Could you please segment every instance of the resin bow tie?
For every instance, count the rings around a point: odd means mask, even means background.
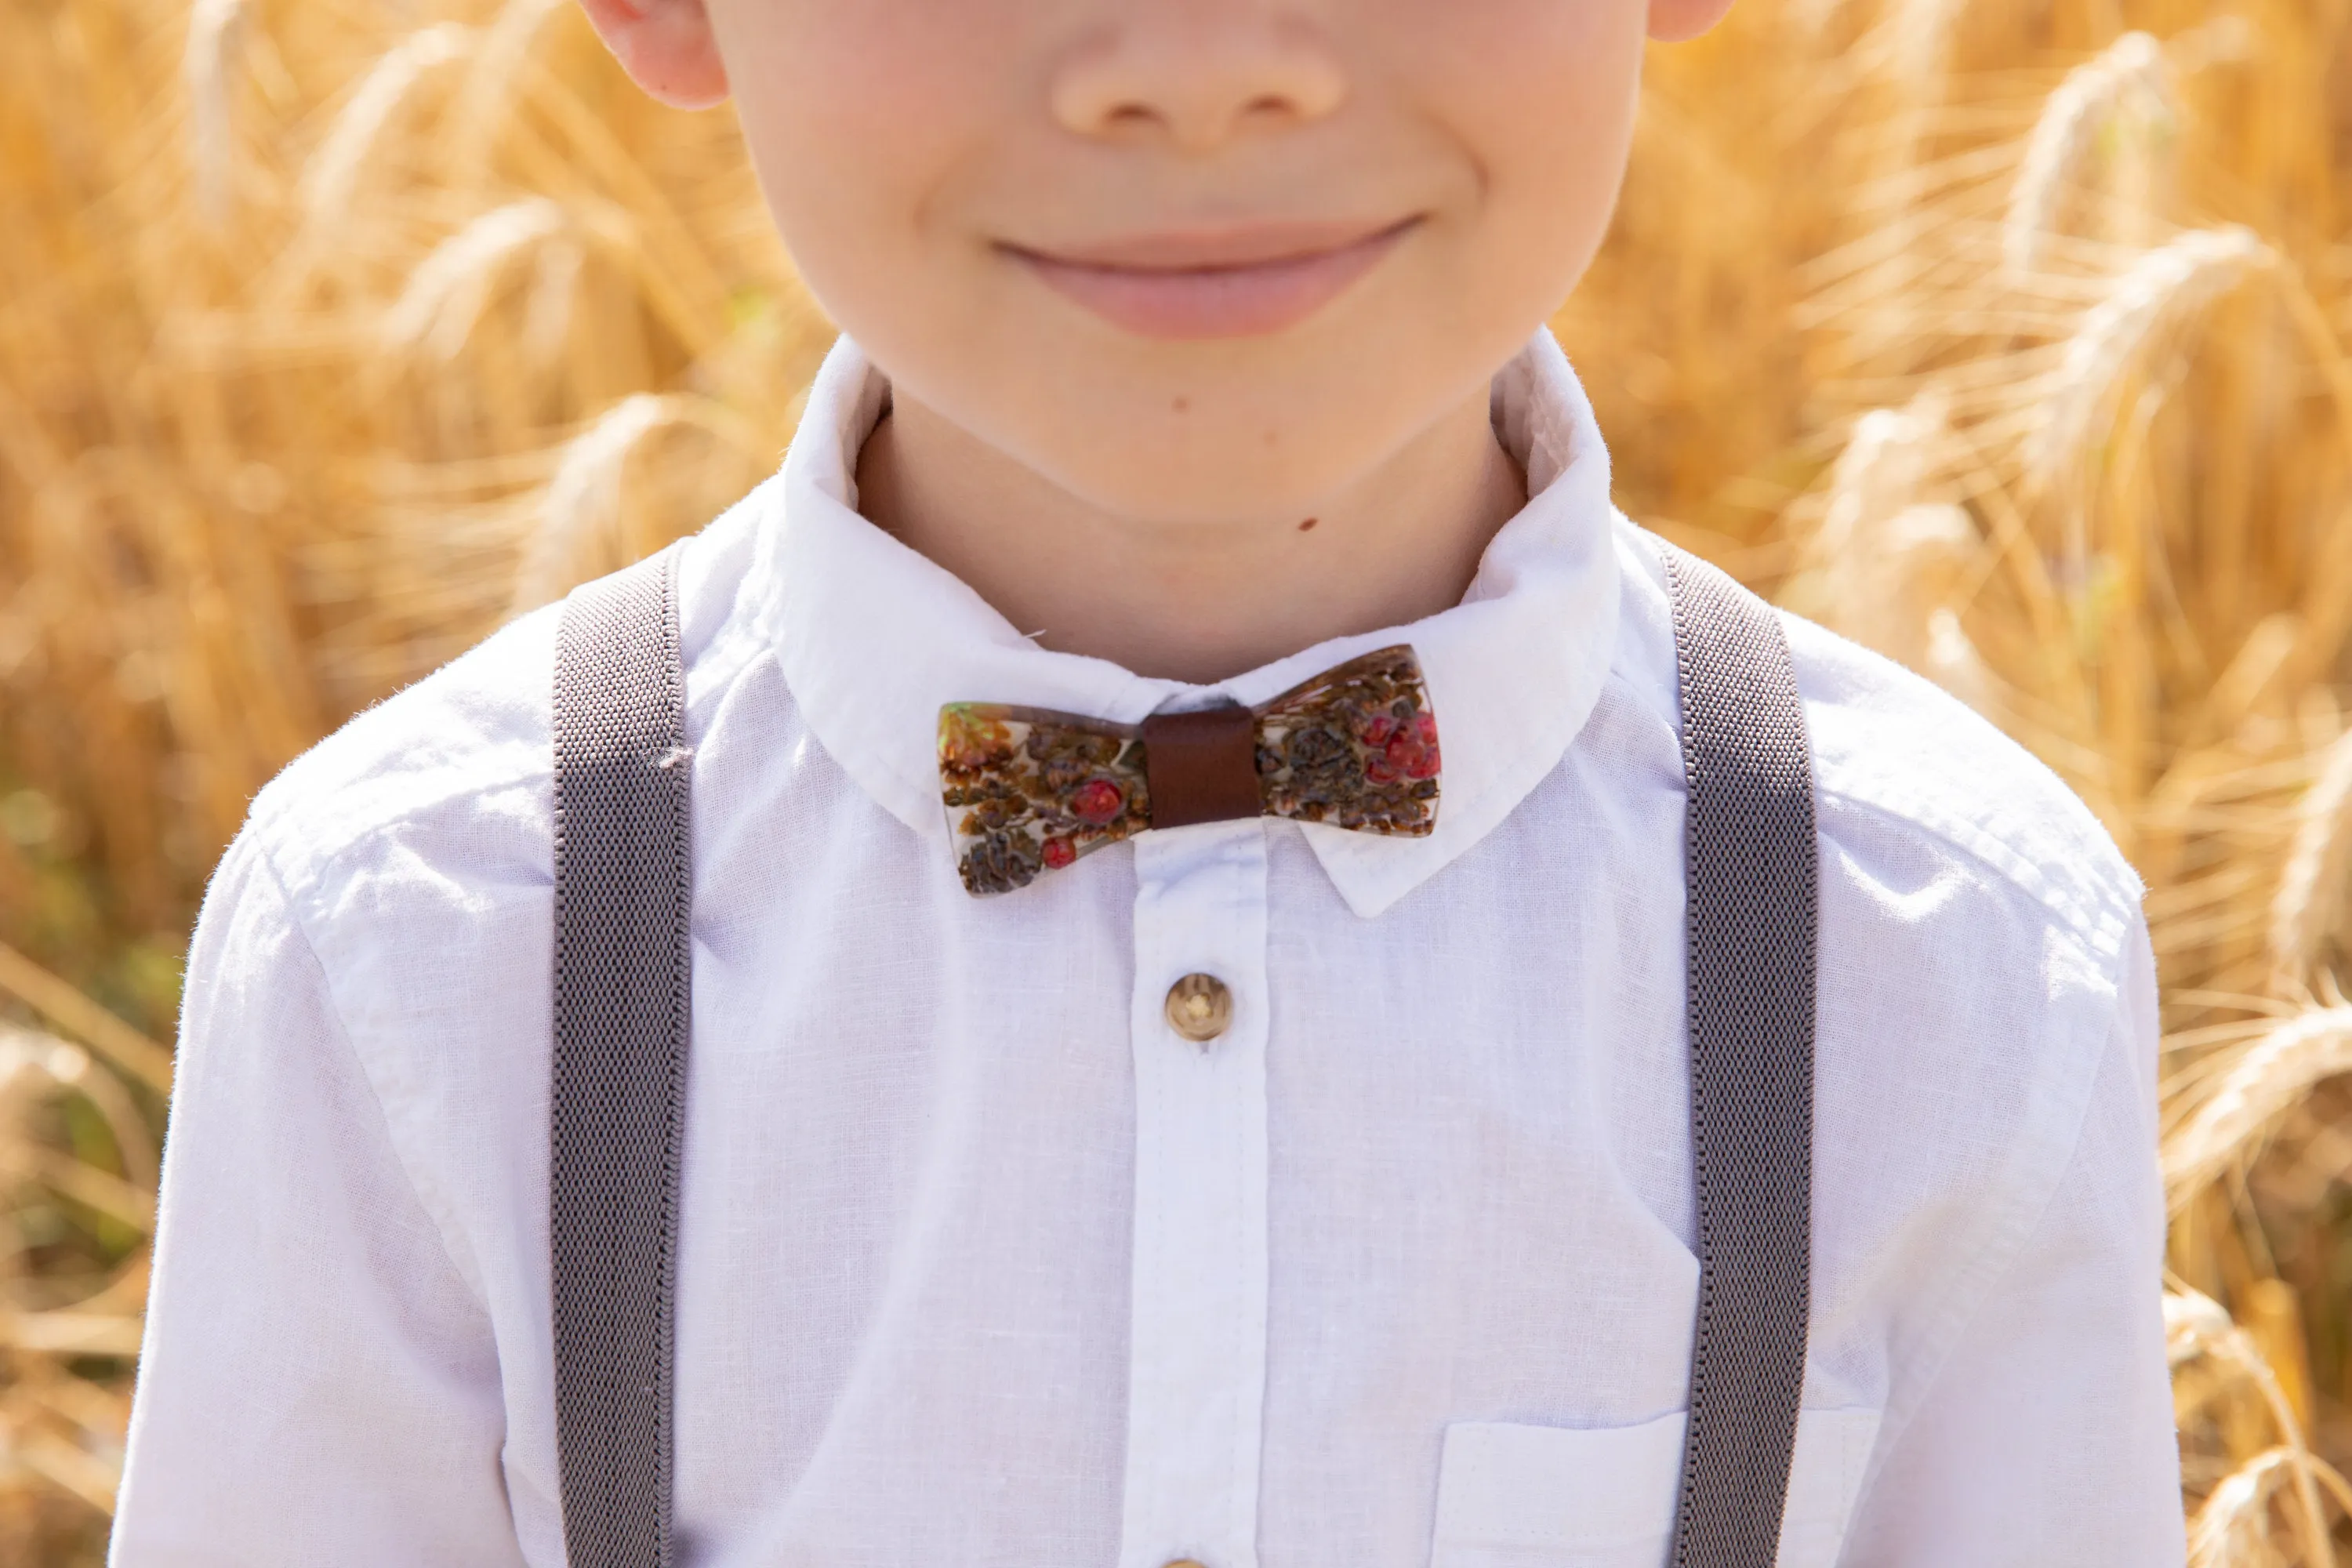
[[[1006,892],[1141,830],[1266,815],[1385,835],[1422,837],[1433,831],[1439,793],[1440,757],[1436,727],[1412,648],[1400,644],[1348,661],[1255,708],[1228,707],[1152,716],[1139,725],[1117,725],[1064,713],[996,704],[951,703],[940,710],[939,750],[944,799],[964,885],[974,895]]]

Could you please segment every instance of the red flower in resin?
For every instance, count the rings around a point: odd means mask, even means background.
[[[1417,781],[1433,778],[1440,773],[1441,758],[1433,715],[1424,711],[1414,716],[1411,728],[1394,736],[1388,742],[1385,753],[1387,760],[1407,777]]]
[[[1375,785],[1391,784],[1402,778],[1418,781],[1436,777],[1441,761],[1433,716],[1423,711],[1402,722],[1383,712],[1365,726],[1364,739],[1370,752],[1365,763],[1365,777]]]
[[[1125,808],[1125,796],[1118,785],[1108,778],[1096,777],[1076,787],[1069,797],[1070,810],[1080,821],[1091,826],[1103,826],[1117,819]]]
[[[1054,869],[1065,868],[1075,860],[1077,853],[1067,837],[1053,837],[1045,839],[1042,846],[1042,858],[1045,867]]]

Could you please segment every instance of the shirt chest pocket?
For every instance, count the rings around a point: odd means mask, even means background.
[[[1667,1561],[1683,1454],[1685,1415],[1679,1412],[1640,1426],[1601,1430],[1491,1423],[1456,1423],[1445,1430],[1431,1568],[1662,1568]],[[1804,1410],[1799,1419],[1778,1568],[1831,1568],[1836,1562],[1879,1423],[1879,1412],[1867,1409]]]

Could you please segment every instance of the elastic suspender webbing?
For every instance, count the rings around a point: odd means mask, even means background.
[[[551,1173],[557,1415],[567,1554],[571,1568],[670,1568],[673,1320],[679,1161],[690,997],[688,766],[673,552],[576,592],[562,616],[555,681],[556,805],[555,1032]],[[1807,1327],[1817,873],[1809,751],[1786,643],[1773,613],[1717,570],[1668,546],[1687,784],[1688,1012],[1700,1287],[1684,1469],[1674,1535],[1675,1568],[1764,1568],[1775,1559],[1803,1374]]]
[[[1687,1007],[1700,1284],[1683,1474],[1674,1536],[1675,1568],[1768,1568],[1777,1558],[1807,1345],[1818,873],[1809,742],[1784,634],[1772,611],[1716,568],[1669,546],[1663,550],[1673,606],[1686,780]]]
[[[555,805],[554,1038],[551,1130],[551,1215],[557,1424],[567,1560],[572,1568],[672,1568],[673,1327],[684,1078],[689,1037],[691,843],[675,549],[574,593],[563,611],[554,671]]]

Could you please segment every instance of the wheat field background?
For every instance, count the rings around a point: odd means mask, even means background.
[[[2351,1550],[2352,1147],[2352,0],[1745,0],[1713,38],[1655,53],[1629,191],[1608,250],[1558,323],[1611,432],[1623,507],[1786,603],[1926,672],[2017,734],[2085,795],[2145,875],[2166,996],[2163,1142],[2173,1222],[2168,1309],[2193,1563],[2325,1564]],[[184,934],[209,867],[261,783],[341,718],[431,668],[515,614],[698,525],[772,467],[829,331],[769,232],[730,119],[663,111],[629,89],[564,0],[5,0],[0,5],[0,1562],[96,1563],[121,1469]]]

